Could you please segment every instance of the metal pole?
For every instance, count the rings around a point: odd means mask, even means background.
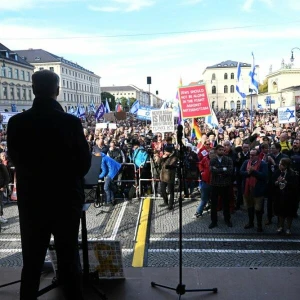
[[[252,134],[253,128],[253,118],[252,120],[253,112],[253,107],[252,94],[252,90],[251,90],[250,105],[251,105],[250,110],[250,129]]]

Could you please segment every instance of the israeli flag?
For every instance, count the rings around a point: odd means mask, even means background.
[[[79,113],[81,118],[85,117],[85,109],[83,105],[82,104],[79,108]]]
[[[105,112],[105,108],[103,104],[104,103],[101,103],[97,110],[95,114],[95,119],[97,120],[103,117],[103,116]]]
[[[72,107],[71,106],[68,110],[68,114],[74,115],[74,108]]]
[[[137,113],[139,109],[139,100],[136,100],[132,105],[131,110],[130,108],[130,113],[134,114],[138,114]]]
[[[80,118],[80,109],[78,105],[74,114],[76,117]]]
[[[92,100],[90,104],[89,103],[88,111],[94,113],[96,111],[95,106]]]
[[[206,116],[205,118],[205,122],[209,128],[213,128],[218,127],[219,123],[217,118],[213,109],[211,109],[211,114],[210,116]]]
[[[110,109],[107,98],[106,97],[105,108],[105,113],[109,113],[110,111]]]
[[[241,99],[245,99],[246,97],[244,86],[243,77],[242,79],[241,70],[241,64],[239,61],[237,68],[237,79],[236,90],[240,95],[243,98]]]
[[[239,116],[240,121],[241,120],[244,120],[244,112],[242,111]]]
[[[250,89],[257,94],[258,94],[258,90],[259,84],[257,78],[256,68],[254,59],[254,55],[252,51],[253,62],[252,65],[252,69],[249,74],[250,78]]]
[[[258,103],[258,109],[263,109],[263,106],[262,105]]]

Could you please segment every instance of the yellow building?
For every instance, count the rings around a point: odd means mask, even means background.
[[[34,96],[32,92],[32,86],[31,77],[34,71],[34,66],[33,66],[25,60],[20,57],[16,52],[11,50],[2,44],[0,42],[0,110],[2,111],[6,110],[11,111],[13,105],[15,105],[18,111],[22,111],[22,109],[27,109],[31,107]]]

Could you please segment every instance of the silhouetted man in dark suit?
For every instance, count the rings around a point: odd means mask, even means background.
[[[78,249],[78,235],[80,219],[84,199],[83,178],[90,168],[91,158],[87,142],[84,136],[80,119],[64,112],[61,106],[56,100],[59,93],[59,76],[53,72],[45,70],[32,74],[33,91],[35,98],[31,109],[16,115],[8,121],[7,142],[9,155],[15,167],[17,179],[17,190],[23,261],[23,267],[21,281],[20,300],[36,300],[39,287],[40,276],[51,235],[53,233],[58,261],[58,274],[64,289],[66,299],[83,299],[81,285],[81,272]]]

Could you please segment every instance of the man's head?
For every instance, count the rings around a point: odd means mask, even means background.
[[[259,152],[257,149],[252,149],[250,152],[250,160],[255,162],[256,161],[258,160]]]
[[[299,139],[295,139],[293,142],[293,151],[296,152],[300,151],[300,140]]]
[[[217,156],[223,156],[224,154],[224,147],[223,146],[219,144],[219,145],[216,146],[216,152]]]
[[[56,99],[59,94],[59,76],[55,73],[53,71],[47,70],[41,70],[43,71],[38,71],[33,74],[32,77],[32,86],[33,92],[36,97],[47,97],[51,98]]]
[[[281,147],[280,143],[273,143],[275,144],[271,145],[271,153],[274,155],[278,155],[281,151]]]
[[[286,132],[282,132],[284,133],[281,133],[279,138],[280,140],[280,142],[284,142],[287,141],[288,137],[288,134]]]
[[[247,143],[243,143],[242,148],[243,152],[246,153],[249,151],[250,147],[251,146]]]

